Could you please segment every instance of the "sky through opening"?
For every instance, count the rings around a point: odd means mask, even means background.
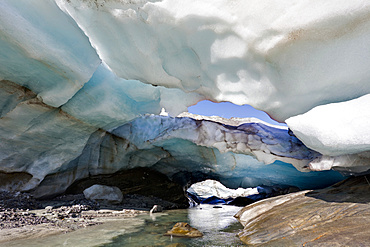
[[[277,122],[273,120],[264,112],[256,109],[249,105],[245,105],[241,106],[237,105],[227,102],[216,103],[206,100],[200,102],[193,106],[188,107],[188,112],[190,113],[207,116],[219,116],[225,118],[237,117],[241,118],[254,117],[262,120],[269,123],[282,126],[286,126],[286,124]]]

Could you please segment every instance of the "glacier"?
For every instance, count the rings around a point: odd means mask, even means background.
[[[347,174],[361,174],[370,171],[370,148],[368,128],[370,121],[368,110],[370,90],[370,3],[364,0],[292,1],[281,0],[273,2],[263,0],[237,1],[215,0],[196,1],[154,0],[150,1],[100,0],[5,0],[0,3],[0,175],[0,189],[28,191],[39,197],[61,194],[76,181],[101,174],[109,174],[137,167],[154,169],[175,180],[181,177],[184,186],[190,181],[187,173],[200,173],[220,181],[231,188],[281,184],[307,189],[322,187],[344,178],[332,169]],[[275,119],[288,124],[289,129],[269,125],[258,120],[210,118],[186,114],[176,117],[190,106],[206,99],[216,102],[228,101],[240,105],[248,104],[267,113]],[[163,108],[170,116],[158,116]]]

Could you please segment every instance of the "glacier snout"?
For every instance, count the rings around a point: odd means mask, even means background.
[[[248,1],[206,0],[201,2],[192,0],[135,1],[25,0],[14,1],[4,0],[0,4],[0,174],[11,179],[1,185],[3,189],[32,191],[39,196],[61,193],[76,181],[101,174],[110,174],[138,167],[154,169],[173,179],[181,174],[197,172],[215,177],[231,187],[265,184],[287,184],[305,188],[325,182],[320,179],[332,176],[332,181],[340,179],[336,172],[298,172],[313,170],[318,171],[334,169],[355,174],[369,172],[369,125],[370,61],[370,2],[365,0],[329,0],[325,2],[308,0],[279,1],[255,0]],[[248,104],[264,111],[281,122],[286,121],[292,132],[256,121],[241,122],[216,118],[210,119],[189,115],[176,116],[198,102],[206,99],[216,102],[229,101],[239,105]],[[157,116],[163,107],[170,113],[169,117]]]

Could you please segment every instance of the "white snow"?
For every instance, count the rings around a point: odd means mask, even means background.
[[[289,127],[294,133],[306,146],[319,152],[325,155],[336,156],[341,155],[358,153],[370,150],[370,94],[369,94],[356,99],[344,102],[325,105],[317,107],[304,114],[287,119],[286,121]]]
[[[370,94],[349,101],[318,106],[304,114],[293,117],[286,120],[287,124],[294,133],[306,146],[325,155],[318,157],[309,163],[309,169],[316,171],[335,169],[352,174],[365,172],[370,169],[370,127],[370,113],[369,109],[370,105]]]

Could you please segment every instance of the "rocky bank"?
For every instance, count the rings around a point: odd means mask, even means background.
[[[54,234],[61,234],[97,224],[101,224],[109,220],[128,217],[133,217],[137,215],[149,213],[150,207],[157,203],[162,203],[166,208],[170,203],[158,198],[132,194],[130,195],[124,195],[124,199],[122,203],[118,204],[106,204],[103,202],[97,202],[85,199],[83,194],[69,195],[65,195],[46,200],[38,200],[26,193],[15,193],[2,191],[0,194],[0,245],[13,240],[32,238],[36,238]]]

